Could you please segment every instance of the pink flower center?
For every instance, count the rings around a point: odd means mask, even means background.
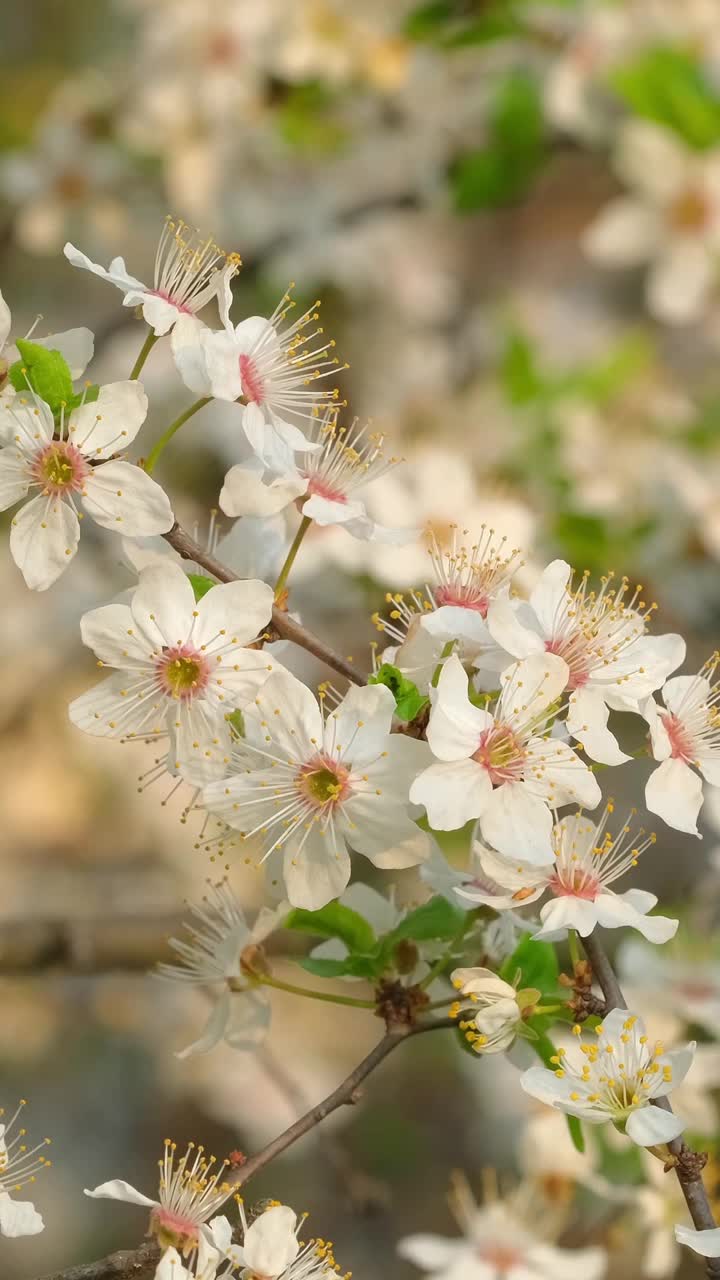
[[[587,655],[578,649],[576,635],[570,640],[565,640],[561,638],[555,638],[545,642],[545,651],[563,657],[569,669],[568,689],[575,690],[582,688],[588,681],[590,674],[590,669],[587,659]]]
[[[678,717],[668,712],[661,712],[660,715],[670,742],[671,752],[671,758],[678,759],[691,763],[694,759],[694,752],[692,740],[685,726]]]
[[[265,399],[265,388],[263,380],[255,363],[251,357],[242,353],[239,357],[239,365],[243,394],[252,403],[262,403]]]
[[[348,500],[346,495],[340,490],[334,487],[318,475],[307,475],[308,487],[308,494],[319,496],[327,500],[343,504],[346,504]]]
[[[349,771],[337,761],[323,755],[319,756],[303,765],[296,776],[296,784],[304,796],[317,809],[334,809],[350,794]]]
[[[513,1268],[523,1263],[525,1255],[509,1246],[497,1244],[485,1246],[481,1245],[478,1249],[478,1256],[492,1266],[501,1274],[505,1274]]]
[[[471,757],[486,769],[493,785],[501,785],[507,782],[520,780],[523,776],[525,752],[519,739],[508,726],[497,724],[482,732],[477,749]]]
[[[164,648],[161,656],[155,661],[156,677],[163,692],[176,700],[189,701],[204,692],[210,680],[210,665],[207,658],[197,650],[186,644]]]
[[[601,883],[599,879],[580,869],[558,870],[548,882],[549,889],[556,897],[569,896],[589,901],[594,901],[601,887]]]
[[[434,601],[438,608],[444,606],[455,606],[478,612],[485,619],[489,605],[489,599],[488,594],[472,587],[464,588],[458,585],[446,584],[434,589],[433,593]]]
[[[81,491],[87,478],[91,472],[90,466],[77,447],[65,441],[54,441],[38,451],[33,461],[31,471],[34,480],[42,486],[44,492],[56,496],[63,493]]]
[[[188,1252],[197,1245],[199,1235],[197,1222],[169,1209],[160,1206],[152,1211],[150,1225],[151,1232],[156,1235],[159,1243],[164,1247],[173,1247],[184,1253]]]
[[[148,289],[146,293],[159,298],[165,301],[174,307],[177,311],[187,315],[192,315],[193,313],[190,307],[179,301],[167,291],[155,288],[156,289]]]

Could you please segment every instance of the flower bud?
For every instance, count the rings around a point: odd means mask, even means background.
[[[479,1006],[471,1023],[461,1024],[465,1026],[467,1039],[477,1053],[497,1053],[508,1049],[515,1038],[522,1014],[515,989],[490,970],[483,968],[456,969],[452,975],[453,985],[475,1005]]]

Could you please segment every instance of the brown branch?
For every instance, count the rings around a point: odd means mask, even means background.
[[[365,685],[365,677],[346,660],[336,653],[319,638],[279,608],[273,606],[272,629],[280,636],[303,648],[355,684]],[[210,555],[176,523],[164,537],[183,558],[194,561],[220,582],[226,583],[238,580],[238,575],[214,557]]]
[[[714,1229],[716,1224],[701,1175],[704,1159],[690,1150],[680,1137],[667,1144],[676,1162],[674,1168],[694,1225],[697,1230]],[[588,937],[581,940],[594,974],[604,994],[608,1010],[628,1007],[610,961],[595,929]],[[710,1277],[720,1277],[720,1259],[705,1258],[706,1274]],[[672,1113],[671,1105],[667,1097],[653,1099],[654,1105]]]
[[[398,1045],[409,1038],[436,1030],[455,1027],[457,1023],[449,1017],[431,1021],[412,1027],[400,1026],[388,1031],[372,1050],[330,1095],[310,1110],[258,1153],[240,1166],[231,1180],[233,1187],[243,1186],[249,1179],[340,1107],[358,1103],[361,1097],[361,1086],[365,1080]],[[156,1246],[147,1244],[135,1251],[122,1251],[95,1262],[80,1265],[44,1276],[41,1280],[121,1280],[148,1280],[153,1274],[158,1255]]]
[[[172,953],[167,944],[169,937],[182,927],[182,917],[177,915],[157,916],[140,916],[120,915],[85,920],[79,919],[12,920],[0,921],[0,976],[18,976],[56,970],[75,975],[123,971],[131,972],[146,971],[160,960],[172,960]]]

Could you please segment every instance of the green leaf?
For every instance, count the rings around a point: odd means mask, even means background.
[[[216,585],[215,581],[204,575],[190,573],[187,575],[192,587],[196,602],[200,600]]]
[[[406,939],[417,941],[440,940],[450,940],[458,934],[462,927],[467,913],[450,903],[447,899],[439,895],[408,914],[384,939],[384,948],[393,947],[399,942]]]
[[[523,987],[533,987],[544,993],[556,991],[558,984],[559,967],[554,945],[533,939],[526,935],[519,944],[512,955],[505,961],[500,970],[500,977],[511,983],[519,970],[521,976],[519,985]]]
[[[539,167],[544,153],[544,118],[539,88],[533,77],[524,72],[516,72],[507,77],[497,93],[488,122],[488,142],[484,147],[464,154],[455,162],[450,178],[455,206],[458,212],[469,212],[485,207],[495,207],[514,202],[524,195]]]
[[[63,406],[67,406],[74,396],[71,373],[66,361],[59,351],[52,350],[23,339],[18,339],[16,344],[22,358],[10,367],[8,375],[13,387],[20,392],[27,391],[29,382],[30,388],[47,404],[55,416]]]
[[[647,49],[638,57],[613,71],[609,80],[610,86],[636,114],[653,121],[675,132],[693,149],[704,150],[715,146],[720,140],[720,96],[697,59],[677,48],[660,46],[653,49]]]
[[[545,383],[537,362],[535,350],[529,339],[521,332],[510,332],[507,336],[500,362],[499,373],[504,390],[510,402],[514,404],[525,404],[538,398],[545,390]]]
[[[96,402],[99,396],[100,388],[97,384],[92,384],[84,388],[83,392],[74,393],[67,402],[65,411],[70,412],[74,409],[86,404]]]
[[[566,1115],[566,1119],[571,1139],[576,1149],[581,1153],[585,1152],[586,1146],[581,1122],[578,1116]]]
[[[382,971],[382,966],[376,957],[354,954],[340,960],[308,956],[301,958],[298,963],[306,971],[315,976],[328,979],[352,976],[371,980],[377,977]]]
[[[396,714],[399,719],[405,722],[413,720],[429,703],[429,699],[419,691],[416,685],[405,677],[397,667],[384,663],[375,674],[368,679],[368,684],[380,684],[390,689],[396,701]]]
[[[292,910],[285,923],[285,928],[329,938],[338,938],[345,943],[350,952],[366,953],[372,951],[377,941],[375,932],[362,915],[338,902],[331,902],[321,909],[313,912],[302,909]]]

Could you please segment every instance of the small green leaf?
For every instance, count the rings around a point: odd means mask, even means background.
[[[83,392],[74,393],[67,402],[65,411],[70,412],[74,409],[83,405],[96,402],[99,396],[100,388],[97,384],[92,384],[84,388]]]
[[[501,206],[516,201],[524,195],[539,168],[544,152],[544,118],[539,88],[533,77],[523,71],[508,76],[500,87],[491,110],[487,131],[487,142],[482,148],[467,152],[458,158],[451,173],[451,186],[457,212],[470,212],[480,208]]]
[[[55,415],[74,398],[74,394],[71,373],[66,361],[59,351],[48,349],[38,344],[19,338],[16,344],[22,358],[10,367],[8,375],[13,386],[18,392],[28,391],[28,384],[41,400],[45,401]]]
[[[554,946],[546,942],[535,940],[526,935],[513,953],[504,963],[500,971],[500,976],[507,981],[512,981],[519,969],[521,974],[520,980],[523,987],[533,987],[544,993],[556,991],[558,984],[559,966]]]
[[[410,939],[416,941],[441,940],[450,940],[458,934],[462,927],[467,913],[451,904],[447,899],[439,895],[408,914],[384,939],[384,947],[395,947],[401,940]]]
[[[694,149],[705,150],[715,146],[720,140],[720,96],[698,60],[691,55],[673,46],[660,46],[644,51],[640,56],[614,70],[610,78],[610,86],[636,114],[651,120],[673,131]]]
[[[301,909],[292,910],[286,921],[285,928],[329,938],[340,938],[351,952],[367,953],[373,950],[377,941],[375,932],[362,915],[338,902],[331,902],[321,909],[313,912]]]
[[[396,701],[396,714],[399,719],[406,722],[413,720],[429,703],[429,699],[419,691],[416,685],[404,676],[398,668],[390,664],[384,663],[375,674],[368,679],[368,684],[380,684],[390,689]]]
[[[235,709],[234,711],[226,715],[226,719],[237,736],[241,738],[245,737],[245,723],[243,713],[240,709]]]
[[[206,576],[198,574],[190,573],[187,575],[192,587],[196,602],[201,600],[216,584],[213,580]]]
[[[570,1136],[574,1146],[580,1153],[584,1154],[586,1147],[584,1136],[580,1119],[576,1116],[566,1115],[566,1119]]]
[[[371,980],[377,977],[383,970],[377,958],[354,954],[338,960],[326,958],[307,956],[299,960],[300,966],[306,971],[317,977],[329,979],[350,976]]]

